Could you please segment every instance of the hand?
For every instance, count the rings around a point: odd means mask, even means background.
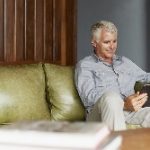
[[[126,110],[133,111],[137,111],[144,105],[148,98],[148,97],[147,93],[143,93],[141,94],[138,92],[128,97],[124,100],[124,109]]]

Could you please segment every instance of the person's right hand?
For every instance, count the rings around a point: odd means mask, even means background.
[[[124,103],[124,110],[134,111],[138,111],[145,103],[147,101],[148,97],[147,93],[143,93],[141,94],[138,92],[125,98]]]

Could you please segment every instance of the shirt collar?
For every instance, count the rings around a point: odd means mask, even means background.
[[[98,57],[95,53],[94,51],[93,53],[93,57],[97,63],[99,62],[103,62],[105,64],[109,66],[112,66],[112,64],[110,64],[104,61],[102,57]],[[115,63],[119,61],[120,62],[122,62],[122,57],[117,55],[114,55],[113,58],[113,64],[117,64]]]

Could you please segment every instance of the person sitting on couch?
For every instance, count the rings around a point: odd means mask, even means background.
[[[112,22],[108,21],[101,21],[97,22],[91,26],[91,43],[94,49],[92,55],[88,56],[81,60],[76,64],[75,75],[75,81],[78,92],[86,109],[86,121],[100,121],[104,122],[113,130],[122,130],[126,129],[126,123],[133,124],[138,124],[144,127],[150,127],[150,107],[142,107],[148,98],[147,93],[140,94],[139,92],[135,93],[134,90],[134,86],[136,81],[143,81],[150,82],[150,73],[147,73],[140,68],[134,63],[126,57],[116,55],[117,44],[117,40],[118,32],[116,26]]]

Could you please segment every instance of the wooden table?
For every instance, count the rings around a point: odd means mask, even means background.
[[[150,128],[143,128],[139,129],[134,129],[123,131],[118,131],[113,133],[113,134],[117,134],[122,135],[123,139],[123,144],[122,142],[121,150],[150,150]]]

